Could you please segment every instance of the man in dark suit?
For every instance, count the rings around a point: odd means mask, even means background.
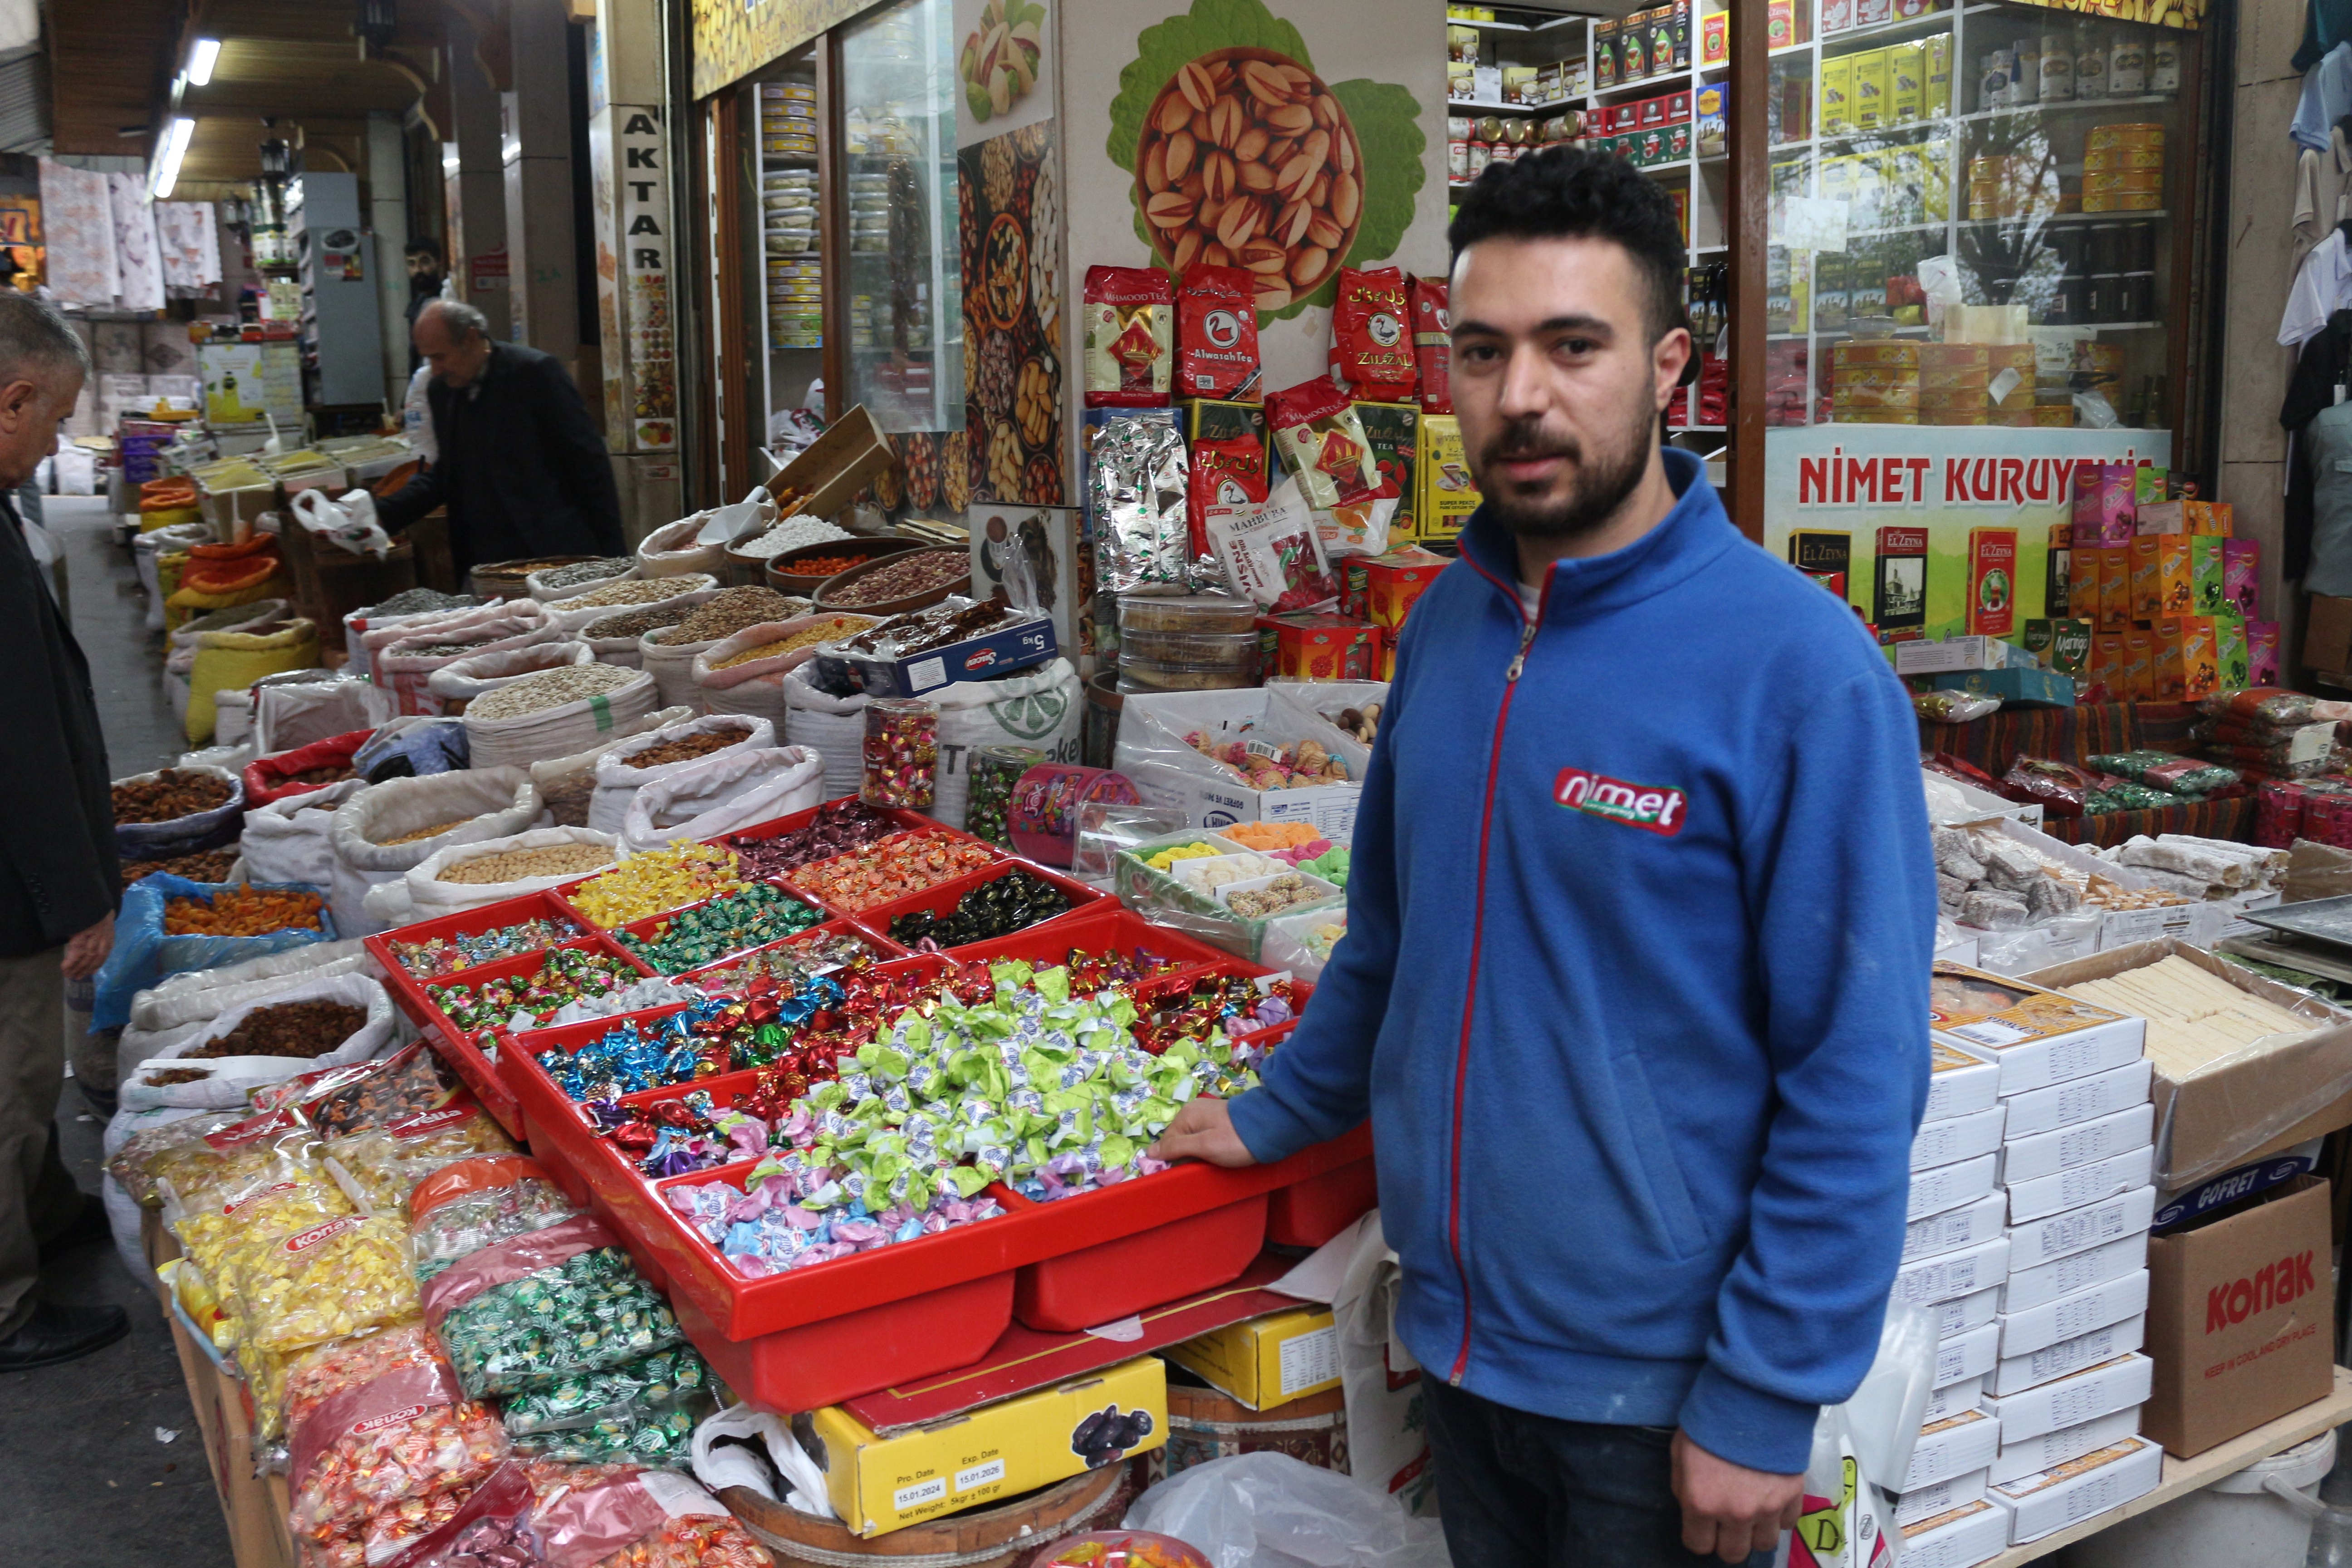
[[[51,1365],[86,1355],[126,1333],[129,1319],[119,1307],[68,1307],[34,1297],[42,1258],[105,1233],[102,1207],[80,1191],[58,1155],[54,1119],[65,1079],[64,981],[94,976],[110,951],[121,889],[106,752],[87,664],[33,557],[9,493],[27,479],[54,445],[58,423],[71,413],[89,362],[76,335],[58,313],[27,295],[0,292],[0,734],[9,738],[8,810],[0,813],[0,1373]]]
[[[625,550],[617,490],[603,435],[580,392],[557,359],[540,351],[489,340],[482,313],[464,303],[436,299],[418,313],[411,337],[436,377],[427,394],[440,459],[377,507],[385,528],[396,532],[440,505],[447,506],[453,554],[460,573],[478,563],[545,554],[621,554]]]

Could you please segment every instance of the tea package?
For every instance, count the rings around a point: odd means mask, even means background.
[[[1093,521],[1101,586],[1114,592],[1141,591],[1183,592],[1192,579],[1188,508],[1188,461],[1182,437],[1173,426],[1144,418],[1111,418],[1097,432],[1091,453],[1088,507]]]
[[[1086,333],[1085,396],[1088,407],[1160,406],[1170,403],[1173,371],[1173,307],[1170,279],[1160,269],[1097,266],[1087,268],[1084,288]]]
[[[1327,380],[1317,378],[1270,395],[1267,407],[1274,441],[1290,472],[1299,478],[1307,505],[1326,511],[1370,499],[1380,492],[1380,479],[1364,428],[1346,393]]]
[[[1263,395],[1253,274],[1242,268],[1197,263],[1185,268],[1176,300],[1177,341],[1176,395],[1181,397],[1256,403]]]
[[[1418,377],[1404,276],[1400,268],[1341,268],[1332,322],[1336,370],[1360,401],[1402,402],[1412,400]]]

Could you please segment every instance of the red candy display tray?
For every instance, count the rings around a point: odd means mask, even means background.
[[[513,1035],[494,1032],[495,1067],[393,957],[389,942],[480,931],[532,919],[571,917],[589,933],[564,944],[630,955],[564,897],[578,883],[367,939],[402,1005],[500,1121],[524,1139],[571,1196],[605,1215],[641,1268],[666,1285],[688,1335],[739,1394],[772,1409],[801,1411],[974,1363],[1017,1321],[1039,1331],[1077,1331],[1226,1284],[1250,1267],[1266,1243],[1313,1247],[1337,1234],[1375,1202],[1368,1127],[1274,1164],[1232,1171],[1192,1163],[1042,1205],[998,1183],[987,1190],[1005,1211],[998,1217],[762,1279],[743,1276],[663,1197],[669,1188],[721,1183],[740,1192],[749,1162],[662,1179],[644,1176],[533,1059],[547,1049],[572,1050],[630,1021],[652,1027],[684,1004]],[[887,935],[892,918],[912,910],[946,910],[964,892],[1016,867],[1062,888],[1073,900],[1070,912],[1005,937],[948,951],[948,958],[1062,963],[1072,951],[1151,950],[1179,966],[1140,987],[1139,1000],[1183,992],[1202,973],[1262,974],[1211,945],[1148,921],[1061,873],[1005,856],[994,864],[891,902],[852,910],[812,895],[787,873],[767,879],[824,911],[824,930],[857,931],[895,973],[943,973],[946,959],[905,953]],[[753,1090],[761,1074],[748,1070],[625,1096],[629,1103],[652,1103],[702,1090],[722,1106]],[[543,952],[474,967],[435,983],[495,978],[536,968]],[[730,836],[735,841],[772,837],[808,824],[814,809]],[[908,827],[965,838],[914,813],[896,812]]]

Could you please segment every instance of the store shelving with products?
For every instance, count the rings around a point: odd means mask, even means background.
[[[752,85],[749,100],[758,114],[757,161],[761,283],[755,374],[761,378],[763,441],[772,447],[787,432],[779,422],[810,405],[809,387],[823,377],[828,268],[814,49],[803,49],[784,62],[774,76]]]
[[[1448,183],[1455,198],[1493,159],[1522,156],[1561,142],[1620,153],[1668,189],[1675,203],[1687,250],[1686,299],[1699,303],[1727,293],[1727,278],[1729,16],[1718,0],[1684,0],[1616,19],[1509,8],[1448,6]],[[1698,388],[1676,393],[1668,417],[1677,441],[1711,457],[1721,456],[1726,385],[1719,358],[1707,371],[1706,409],[1693,405]]]
[[[2012,4],[1927,6],[1920,0],[1799,0],[1784,20],[1776,6],[1766,106],[1771,197],[1766,283],[1769,424],[1782,426],[1826,423],[1991,424],[2064,427],[2107,419],[2135,428],[2166,423],[2167,319],[2176,317],[2165,193],[2185,187],[2182,79],[2195,35]],[[1927,338],[1927,281],[1958,291],[1956,304],[2012,309],[1969,319],[1975,340],[2032,344],[2031,382],[1989,402],[1938,396],[1916,384],[1878,389],[1859,371],[1839,384],[1836,344],[1857,335]],[[1907,9],[1853,26],[1858,11]]]

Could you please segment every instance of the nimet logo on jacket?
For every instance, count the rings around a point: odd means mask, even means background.
[[[1605,819],[1669,837],[1678,835],[1685,818],[1686,795],[1679,788],[1630,783],[1574,767],[1562,768],[1554,785],[1554,798],[1559,805]]]

